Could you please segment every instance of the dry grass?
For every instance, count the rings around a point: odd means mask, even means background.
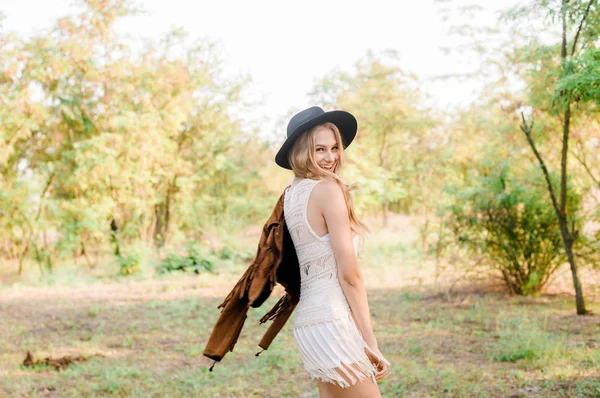
[[[148,279],[121,278],[48,285],[13,284],[1,287],[0,312],[2,319],[0,343],[0,396],[112,396],[151,397],[175,396],[238,397],[317,397],[316,386],[304,372],[288,323],[269,350],[256,357],[257,344],[267,327],[257,322],[281,294],[281,288],[260,309],[252,310],[234,352],[228,354],[212,373],[207,371],[212,362],[201,356],[204,346],[219,312],[216,308],[244,270],[244,263],[219,267],[217,273],[197,276],[173,275]],[[600,396],[600,318],[596,316],[576,317],[567,282],[560,280],[544,295],[527,298],[508,296],[496,281],[481,275],[477,281],[466,279],[459,266],[446,266],[443,274],[436,279],[434,262],[422,257],[414,239],[415,230],[408,219],[395,219],[392,229],[374,231],[361,249],[362,262],[368,285],[370,307],[381,350],[393,364],[390,375],[379,384],[385,397],[457,396],[524,397]],[[37,358],[71,356],[93,357],[59,372],[49,367],[26,368],[21,366],[28,349]],[[600,310],[592,296],[587,305],[597,314]]]

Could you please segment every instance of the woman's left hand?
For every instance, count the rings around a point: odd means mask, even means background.
[[[388,367],[386,363],[385,362],[380,360],[381,359],[369,350],[365,348],[365,353],[366,353],[371,363],[372,363],[376,370],[375,377],[377,381],[381,380],[383,378],[387,375],[388,371]]]

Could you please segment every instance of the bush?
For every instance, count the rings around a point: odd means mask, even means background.
[[[141,272],[141,264],[142,256],[138,253],[133,253],[116,255],[120,265],[120,269],[119,273],[122,275],[129,275]]]
[[[477,186],[464,190],[457,190],[455,204],[450,206],[450,228],[457,243],[486,258],[492,266],[500,271],[505,282],[511,292],[522,295],[540,292],[551,276],[565,260],[564,248],[556,216],[544,185],[540,184],[539,171],[535,169],[527,171],[522,181],[517,180],[506,167],[477,179]],[[578,207],[578,197],[571,194],[570,213],[575,214]]]
[[[230,260],[234,262],[247,262],[251,261],[254,257],[254,253],[248,250],[244,250],[240,251],[232,249],[228,247],[223,247],[218,253],[216,253],[217,257],[222,260]]]
[[[183,256],[172,254],[167,255],[167,258],[160,263],[157,268],[157,273],[162,274],[168,273],[173,271],[192,272],[196,274],[205,271],[213,272],[214,268],[214,264],[206,258],[201,255],[198,247],[194,244],[187,244],[186,247],[187,251],[187,255]]]

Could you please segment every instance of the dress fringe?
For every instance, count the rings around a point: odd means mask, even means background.
[[[341,319],[295,328],[294,335],[303,360],[305,368],[313,379],[318,379],[324,382],[334,383],[343,388],[348,388],[358,382],[367,378],[372,378],[375,382],[375,375],[377,371],[365,353],[365,349],[371,353],[389,366],[390,364],[381,354],[371,350],[363,339],[350,314],[348,319]]]

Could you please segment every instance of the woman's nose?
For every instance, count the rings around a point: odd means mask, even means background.
[[[330,151],[327,151],[325,155],[325,159],[330,162],[334,160],[333,155]]]

